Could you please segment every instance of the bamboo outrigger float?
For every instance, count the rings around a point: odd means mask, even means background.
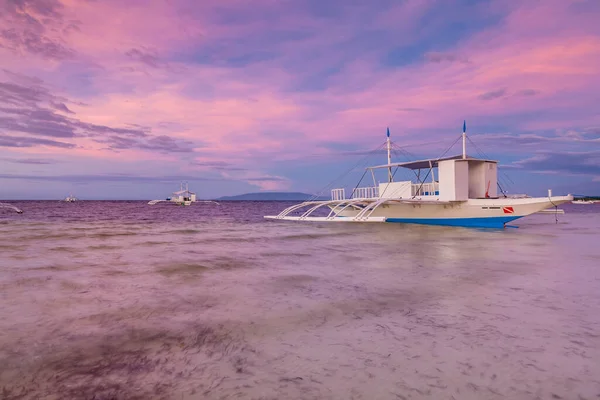
[[[572,201],[574,196],[553,196],[550,189],[547,197],[534,197],[524,196],[518,197],[498,196],[497,161],[471,157],[466,154],[466,123],[464,123],[462,135],[462,154],[451,157],[399,163],[392,163],[390,134],[388,128],[386,145],[388,162],[384,165],[368,167],[365,172],[371,172],[375,186],[365,187],[356,187],[347,199],[344,188],[331,190],[331,201],[308,201],[286,208],[277,215],[263,217],[267,219],[294,221],[343,222],[380,222],[494,228],[502,228],[512,221]],[[394,181],[395,172],[400,168],[416,171],[417,181]],[[376,184],[374,171],[387,169],[387,182]],[[420,170],[428,170],[427,176],[431,175],[431,183],[420,179]],[[327,216],[314,216],[317,210],[329,209]]]

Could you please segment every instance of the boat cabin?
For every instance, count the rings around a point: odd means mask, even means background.
[[[195,202],[196,200],[196,194],[190,191],[186,188],[185,190],[181,190],[173,193],[173,194],[170,199],[171,201],[180,203],[189,202]]]
[[[453,157],[398,163],[393,163],[366,168],[371,171],[376,186],[370,187],[359,187],[353,190],[351,197],[356,199],[391,198],[449,201],[464,201],[468,199],[487,198],[497,198],[497,161],[459,155]],[[417,182],[409,181],[393,181],[392,169],[403,168],[416,171]],[[380,169],[388,169],[388,182],[376,184],[374,171]],[[345,189],[333,189],[332,194],[332,200],[345,200]],[[426,170],[426,181],[419,178],[422,170]]]

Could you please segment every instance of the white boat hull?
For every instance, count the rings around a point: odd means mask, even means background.
[[[391,203],[383,204],[373,211],[370,217],[385,217],[387,222],[424,224],[433,225],[467,226],[480,227],[503,227],[507,223],[542,210],[570,201],[568,196],[552,198],[551,202],[549,198],[504,199],[472,199],[462,202],[454,202],[450,204],[436,204],[432,202],[422,202],[414,204],[406,203]],[[346,209],[338,215],[347,217],[356,216],[360,210]]]
[[[375,199],[370,199],[363,202],[356,202],[348,206],[348,201],[330,202],[323,202],[323,206],[327,207],[332,211],[328,217],[313,217],[308,214],[298,217],[283,215],[265,217],[271,219],[318,221],[380,222],[399,223],[492,228],[501,228],[512,221],[573,200],[573,196],[558,196],[550,198],[509,198],[487,199],[470,199],[465,201],[447,202],[441,202],[434,200],[410,201],[398,199],[390,199],[374,207],[372,211],[361,212],[364,208],[373,203]],[[317,202],[309,204],[314,207]]]

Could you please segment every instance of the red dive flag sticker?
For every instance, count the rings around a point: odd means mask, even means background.
[[[503,212],[509,214],[514,213],[514,211],[513,207],[509,207],[511,206],[507,207],[502,207]]]

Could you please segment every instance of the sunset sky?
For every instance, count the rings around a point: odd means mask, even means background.
[[[268,190],[317,192],[364,158],[366,153],[383,143],[388,125],[394,142],[407,150],[397,154],[396,161],[440,156],[459,135],[466,119],[467,131],[477,148],[469,143],[468,154],[478,156],[478,150],[500,161],[501,179],[509,193],[545,194],[549,187],[556,194],[600,194],[600,1],[555,0],[495,1],[451,0],[0,0],[0,199],[59,199],[71,193],[82,199],[163,199],[186,179],[201,198]],[[369,159],[371,165],[386,163],[381,151]],[[342,182],[351,185],[363,172],[357,171]],[[448,154],[462,151],[458,143]]]

